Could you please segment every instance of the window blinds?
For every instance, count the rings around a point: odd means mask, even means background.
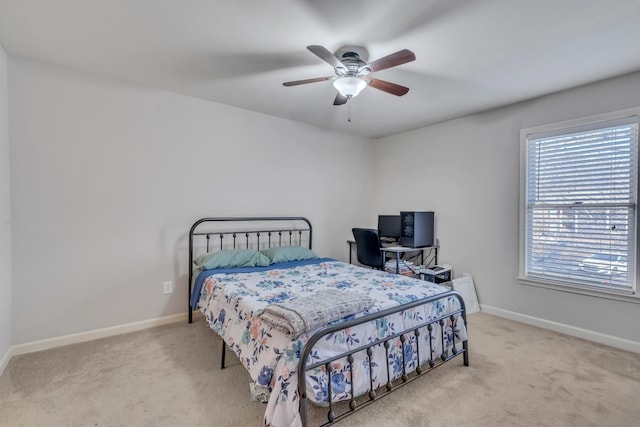
[[[541,134],[528,135],[527,141],[526,218],[526,276],[585,286],[603,288],[626,292],[635,292],[635,235],[638,126],[636,116]]]

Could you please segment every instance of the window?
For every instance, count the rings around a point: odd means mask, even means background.
[[[521,135],[523,166],[521,172],[521,214],[520,279],[525,283],[609,293],[636,296],[636,205],[637,183],[638,110],[627,111],[559,124],[522,130]]]

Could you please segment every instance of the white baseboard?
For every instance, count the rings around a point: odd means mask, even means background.
[[[36,341],[15,345],[10,348],[9,354],[9,358],[16,355],[24,354],[49,349],[66,345],[84,342],[116,335],[148,329],[154,327],[181,321],[187,321],[187,313],[174,315],[105,328],[68,335],[54,338]]]
[[[0,360],[0,376],[3,373],[11,358],[13,354],[13,348],[14,347],[10,346]]]
[[[481,304],[481,311],[486,313],[546,329],[587,340],[632,352],[640,353],[640,342],[633,341],[593,331],[530,316]]]

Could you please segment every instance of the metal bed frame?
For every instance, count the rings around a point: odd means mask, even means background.
[[[303,217],[208,217],[197,220],[191,227],[189,233],[189,288],[188,301],[190,301],[192,290],[194,253],[195,247],[194,237],[203,236],[206,240],[205,252],[209,252],[213,248],[211,237],[218,236],[219,240],[218,250],[225,249],[224,237],[229,237],[232,241],[228,247],[235,249],[243,246],[247,248],[254,247],[258,250],[262,248],[260,241],[261,236],[265,248],[270,248],[274,246],[293,245],[294,243],[301,246],[303,242],[303,234],[307,233],[308,248],[312,249],[312,227],[310,221]],[[282,224],[286,222],[304,224],[302,227],[284,227],[268,229],[236,230],[197,230],[207,223],[232,223],[234,222],[248,222],[261,223],[278,222]],[[189,302],[189,323],[193,322],[193,311]]]
[[[468,341],[464,340],[460,347],[456,347],[455,338],[450,353],[444,345],[446,330],[455,335],[456,322],[461,318],[466,329],[467,323],[464,301],[460,294],[455,291],[449,291],[444,293],[425,298],[368,315],[323,328],[315,333],[305,345],[300,357],[297,390],[300,401],[300,414],[303,427],[308,425],[308,398],[306,388],[306,376],[308,372],[324,365],[328,376],[328,399],[327,422],[320,426],[329,426],[365,407],[441,365],[461,355],[465,366],[469,366]],[[262,244],[266,248],[277,246],[308,243],[308,248],[312,249],[312,227],[310,221],[303,217],[212,217],[200,219],[193,224],[189,233],[189,300],[192,292],[194,249],[194,238],[201,237],[206,239],[206,252],[211,250],[211,237],[219,236],[219,249],[225,248],[224,238],[228,237],[233,241],[227,246],[232,248],[252,246],[261,249],[260,237],[263,237]],[[317,343],[328,335],[418,306],[445,299],[453,297],[459,301],[460,309],[396,333],[376,342],[364,344],[358,347],[314,363],[306,362]],[[402,353],[402,374],[400,378],[388,381],[385,386],[374,389],[373,380],[373,367],[369,363],[369,391],[363,396],[355,396],[352,364],[356,353],[365,352],[370,361],[375,347],[384,348],[387,360],[392,341],[399,339],[403,347],[411,335],[417,339],[425,328],[429,333],[429,345],[430,355],[435,344],[431,333],[435,325],[440,326],[440,341],[442,345],[443,353],[437,360],[428,359],[426,364],[417,367],[412,371],[408,371],[403,348]],[[351,379],[351,399],[344,405],[332,401],[331,366],[333,362],[345,358],[349,362]],[[228,230],[220,231],[210,230],[198,231],[204,224],[222,222],[244,222],[265,223],[276,222],[283,223],[288,222],[303,225],[275,228],[264,228],[256,230]],[[221,369],[224,368],[226,343],[222,342]],[[387,379],[391,379],[390,364],[386,364]],[[193,323],[192,309],[189,303],[189,323]],[[420,361],[419,346],[416,345],[417,360]],[[446,328],[447,319],[451,321],[451,328]]]

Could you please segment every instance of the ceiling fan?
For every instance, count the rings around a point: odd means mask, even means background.
[[[339,49],[335,55],[324,47],[317,45],[311,45],[306,48],[324,61],[334,67],[335,76],[321,77],[287,82],[283,82],[283,86],[293,86],[310,83],[332,80],[334,87],[339,91],[334,101],[334,105],[343,105],[350,99],[356,96],[367,86],[398,96],[406,95],[410,88],[371,77],[370,73],[394,67],[415,60],[415,54],[409,50],[404,49],[369,63],[365,62],[366,49],[355,47],[346,47]]]

